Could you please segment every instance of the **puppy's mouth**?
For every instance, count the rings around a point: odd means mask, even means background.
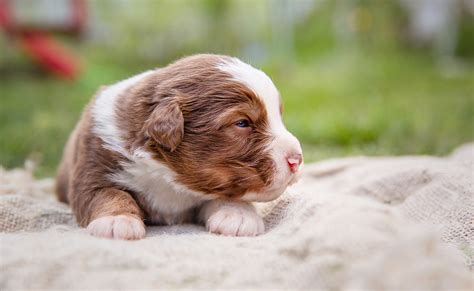
[[[287,187],[292,185],[298,182],[301,176],[300,171],[296,172],[298,173],[292,173],[291,178],[287,185]]]
[[[301,169],[303,165],[301,165],[298,171],[294,172],[289,172],[286,180],[278,185],[274,185],[269,187],[267,191],[263,191],[262,196],[274,197],[266,201],[270,201],[275,199],[282,195],[288,187],[298,182],[301,177]]]
[[[259,192],[249,192],[244,195],[240,198],[242,201],[255,202],[267,202],[272,201],[280,197],[284,193],[288,186],[295,184],[299,180],[300,176],[300,171],[295,173],[291,173],[287,180],[285,182],[278,185],[273,185]]]
[[[304,164],[304,162],[303,161],[299,167],[298,171],[294,173],[291,173],[291,177],[289,181],[287,186],[290,186],[298,182],[300,179],[302,175],[302,171]]]

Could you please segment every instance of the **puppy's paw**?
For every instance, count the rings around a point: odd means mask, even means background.
[[[236,204],[234,205],[224,205],[215,210],[209,217],[206,223],[206,227],[210,232],[228,236],[255,236],[264,233],[264,224],[262,219],[251,205],[242,205]]]
[[[113,239],[134,240],[141,239],[145,237],[146,232],[144,223],[140,220],[134,217],[129,216],[125,215],[119,215],[117,216],[106,216],[98,218],[89,223],[87,227],[87,232],[94,236]]]

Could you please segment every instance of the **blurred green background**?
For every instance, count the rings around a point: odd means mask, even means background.
[[[66,139],[79,117],[82,109],[100,85],[112,83],[153,67],[159,67],[185,55],[208,52],[237,56],[267,72],[281,92],[284,102],[284,119],[287,126],[302,142],[306,163],[326,158],[354,155],[446,154],[460,144],[474,140],[474,1],[439,0],[413,1],[408,0],[378,1],[269,0],[255,1],[220,0],[207,1],[99,0],[87,2],[87,23],[80,37],[56,35],[57,40],[71,48],[82,61],[82,73],[74,80],[63,80],[41,69],[19,46],[15,38],[3,33],[0,38],[0,165],[9,168],[22,166],[27,158],[35,160],[39,163],[36,174],[40,176],[53,176]]]

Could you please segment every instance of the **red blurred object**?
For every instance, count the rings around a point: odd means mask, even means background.
[[[27,53],[38,63],[49,71],[59,76],[71,79],[77,77],[80,71],[80,64],[77,57],[74,55],[58,42],[56,41],[50,36],[42,32],[30,32],[20,34],[20,44]]]
[[[60,77],[71,79],[76,78],[80,71],[80,64],[78,56],[52,37],[50,33],[61,33],[76,36],[80,35],[85,26],[86,18],[86,5],[85,0],[66,0],[62,1],[40,0],[0,0],[0,26],[12,39],[16,40],[20,47],[40,65],[48,71]]]

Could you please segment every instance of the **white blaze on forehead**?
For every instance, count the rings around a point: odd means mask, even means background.
[[[217,68],[231,75],[237,81],[245,85],[254,92],[257,97],[262,101],[266,109],[268,118],[269,129],[275,139],[267,146],[276,165],[276,171],[272,186],[263,193],[248,193],[242,197],[243,200],[254,201],[269,201],[279,196],[294,177],[290,171],[287,162],[288,154],[295,153],[301,153],[301,147],[298,140],[286,129],[283,123],[280,112],[280,99],[278,91],[269,77],[263,72],[235,58],[223,59]]]
[[[235,79],[241,82],[254,92],[263,102],[266,108],[270,120],[270,124],[274,123],[279,120],[281,120],[280,115],[280,100],[278,91],[269,77],[263,72],[243,62],[236,58],[233,58],[229,60],[223,60],[217,67],[221,70],[230,74]]]

